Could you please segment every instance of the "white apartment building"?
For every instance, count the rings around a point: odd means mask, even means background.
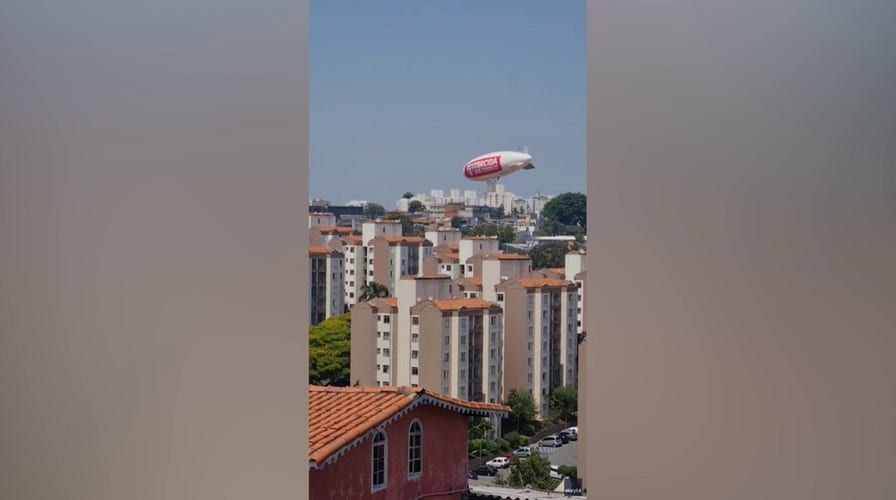
[[[344,314],[344,282],[343,253],[328,247],[318,246],[311,246],[309,250],[309,272],[311,283],[310,294],[310,320],[312,325],[317,324],[332,316]]]
[[[359,382],[362,386],[407,385],[398,383],[396,377],[396,361],[395,348],[398,336],[398,319],[397,298],[379,298],[366,302],[360,302],[352,308],[350,370],[352,383]]]

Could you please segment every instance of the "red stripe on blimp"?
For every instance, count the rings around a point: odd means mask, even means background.
[[[464,175],[469,178],[481,177],[499,172],[502,170],[500,156],[491,156],[472,161],[466,164],[464,168]]]

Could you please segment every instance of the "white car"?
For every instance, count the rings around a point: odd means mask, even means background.
[[[577,440],[578,436],[578,426],[574,426],[566,429],[564,430],[569,433],[573,436],[574,440]]]
[[[510,463],[510,459],[506,457],[497,457],[485,463],[486,465],[497,468],[504,468],[508,467]]]
[[[524,446],[514,451],[514,455],[519,458],[523,458],[530,457],[531,455],[531,451],[530,447],[526,446]]]
[[[558,480],[562,480],[565,476],[561,475],[559,471],[559,467],[555,465],[551,465],[550,468],[550,478],[553,479]]]

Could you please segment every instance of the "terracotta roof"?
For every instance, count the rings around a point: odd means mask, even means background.
[[[514,253],[503,253],[499,254],[490,254],[481,258],[491,260],[509,261],[510,260],[530,260],[530,256],[526,255]]]
[[[333,254],[341,254],[338,251],[328,247],[322,246],[309,246],[309,255],[316,255],[325,256]]]
[[[386,297],[379,300],[381,300],[385,303],[389,305],[390,307],[397,308],[398,304],[398,300],[397,297]]]
[[[339,226],[317,226],[316,228],[322,233],[348,234],[352,234],[358,232],[351,227]]]
[[[450,276],[441,274],[428,274],[430,275],[411,276],[407,276],[408,279],[423,280],[433,280],[450,279]]]
[[[459,263],[459,257],[456,253],[452,253],[450,254],[437,254],[439,259],[446,262]]]
[[[427,244],[431,245],[431,242],[430,242],[424,238],[416,236],[394,236],[389,235],[385,236],[380,236],[377,238],[383,239],[391,245],[404,243],[407,244],[415,244],[417,245],[422,244],[426,245]]]
[[[497,304],[476,298],[471,299],[459,299],[441,300],[433,301],[437,308],[443,311],[458,311],[464,309],[489,309]]]
[[[404,410],[409,410],[420,404],[432,404],[462,413],[480,415],[495,413],[508,413],[512,410],[504,405],[460,400],[420,388],[396,387],[330,387],[310,386],[308,402],[309,408],[309,461],[316,466],[324,465],[328,460],[334,460],[381,425],[401,416]]]
[[[462,277],[457,280],[459,284],[465,284],[469,283],[482,288],[482,276],[477,276],[475,277]]]
[[[357,246],[357,245],[361,245],[363,242],[362,236],[358,235],[349,235],[344,238],[347,243]]]
[[[525,278],[517,281],[521,286],[528,288],[557,287],[563,287],[568,286],[572,283],[565,280],[553,278]]]

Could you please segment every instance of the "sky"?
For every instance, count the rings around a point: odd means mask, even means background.
[[[312,0],[310,11],[310,196],[338,203],[365,199],[392,208],[404,192],[427,193],[432,189],[485,190],[485,183],[469,181],[460,174],[464,164],[477,155],[527,146],[536,168],[501,179],[507,191],[523,196],[585,190],[585,0],[499,0],[399,0]]]

